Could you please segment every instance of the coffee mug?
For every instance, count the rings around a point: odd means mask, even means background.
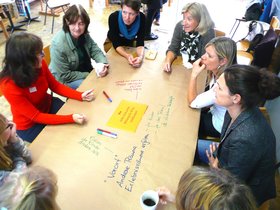
[[[181,51],[182,58],[183,64],[187,69],[188,69],[192,68],[192,65],[189,61],[189,54],[187,52],[183,51]]]
[[[95,66],[95,70],[98,77],[100,77],[100,72],[102,72],[104,68],[104,65],[106,64],[102,63],[96,63]]]
[[[159,202],[159,196],[157,192],[152,190],[147,190],[149,191],[146,191],[141,195],[140,200],[140,204],[143,210],[156,210],[157,206]]]

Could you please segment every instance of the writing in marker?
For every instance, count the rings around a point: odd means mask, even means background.
[[[112,103],[112,100],[104,90],[103,93],[110,103],[111,101]]]

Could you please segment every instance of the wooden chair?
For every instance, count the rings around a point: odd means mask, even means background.
[[[280,24],[280,22],[277,16],[273,16],[270,23],[270,28],[277,29],[279,28]]]
[[[47,9],[49,8],[51,12],[51,16],[53,16],[52,23],[52,28],[51,33],[53,33],[54,24],[55,12],[56,9],[61,8],[65,14],[65,11],[69,8],[70,2],[69,2],[66,0],[43,0],[43,2],[44,2],[46,6],[45,7],[45,14],[44,25],[46,25]]]
[[[45,55],[44,58],[48,65],[49,65],[51,60],[50,53],[50,45],[48,45],[44,47],[43,50]]]
[[[258,108],[260,109],[260,110],[266,119],[269,124],[271,124],[270,118],[268,113],[266,107],[262,106]]]
[[[0,26],[2,29],[4,35],[7,40],[9,37],[9,35],[3,22],[1,16],[0,18]]]
[[[214,29],[215,33],[215,37],[224,36],[225,36],[225,32],[221,31],[217,29]]]
[[[280,23],[279,19],[275,16],[273,16],[270,23],[270,28],[272,28],[279,36],[280,32]],[[248,48],[250,43],[249,42],[249,41],[245,39],[246,40],[242,40],[238,42],[237,43],[237,49],[240,50],[247,51]],[[267,32],[267,30],[264,31]]]
[[[252,63],[253,59],[253,55],[251,53],[241,50],[237,50],[237,63],[239,64],[250,65]]]

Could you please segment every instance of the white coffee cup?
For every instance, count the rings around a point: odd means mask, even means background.
[[[189,54],[187,52],[183,51],[181,51],[182,58],[183,64],[187,69],[188,69],[192,68],[192,65],[189,61]]]
[[[106,64],[102,63],[96,63],[94,69],[95,67],[95,71],[98,77],[100,77],[100,72],[102,72],[104,68],[104,65]]]
[[[143,210],[156,210],[157,206],[159,202],[159,196],[157,192],[152,190],[147,190],[149,191],[146,191],[141,195],[140,200],[140,204]]]

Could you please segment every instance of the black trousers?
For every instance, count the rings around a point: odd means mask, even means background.
[[[151,29],[154,18],[157,12],[160,12],[160,9],[156,9],[152,8],[152,9],[148,7],[146,18],[145,27],[145,36],[149,36],[151,33]]]

